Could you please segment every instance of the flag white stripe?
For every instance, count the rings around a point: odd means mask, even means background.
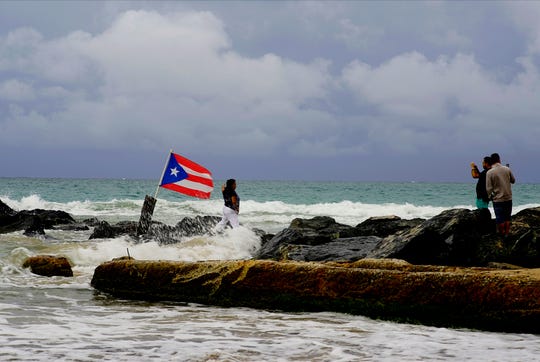
[[[211,175],[208,173],[201,173],[193,170],[186,166],[182,164],[180,164],[182,167],[186,172],[186,173],[191,174],[195,176],[204,177],[202,178],[212,179]]]
[[[214,188],[197,182],[190,181],[186,179],[175,183],[174,184],[184,187],[204,192],[211,192]]]

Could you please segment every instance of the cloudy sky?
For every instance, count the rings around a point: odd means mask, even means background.
[[[468,164],[496,151],[500,153],[504,163],[510,163],[519,182],[540,182],[539,152],[540,126],[540,2],[350,1],[209,2],[149,1],[0,1],[0,177],[79,177],[159,179],[170,148],[212,170],[215,178],[260,179],[471,182]]]

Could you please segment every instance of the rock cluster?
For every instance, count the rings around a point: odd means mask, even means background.
[[[403,220],[395,216],[371,218],[353,227],[337,223],[332,218],[319,217],[308,220],[296,219],[288,227],[272,237],[264,243],[255,258],[262,259],[308,261],[353,261],[364,258],[393,258],[402,259],[415,264],[477,266],[485,266],[493,262],[515,264],[526,267],[540,267],[540,208],[530,208],[522,211],[513,216],[513,224],[511,233],[508,238],[503,238],[496,233],[495,223],[488,210],[449,209],[428,220],[419,219]]]
[[[528,208],[514,215],[511,235],[504,240],[495,232],[495,225],[489,210],[449,209],[430,219],[418,219],[405,220],[395,216],[372,217],[355,226],[341,224],[329,217],[317,217],[310,219],[293,219],[289,226],[275,235],[266,234],[261,230],[254,230],[261,236],[262,247],[253,258],[259,259],[310,261],[353,261],[365,258],[397,258],[416,264],[473,266],[484,266],[490,263],[505,263],[528,267],[540,267],[540,208]],[[14,211],[0,200],[0,233],[22,230],[28,236],[45,235],[46,228],[67,229],[94,229],[89,239],[112,238],[122,235],[127,235],[137,242],[156,241],[161,244],[179,243],[187,237],[204,234],[211,234],[213,228],[220,218],[216,216],[204,216],[186,217],[173,226],[153,222],[145,235],[137,235],[137,222],[123,221],[113,225],[95,218],[77,222],[68,214],[62,211],[32,210]]]

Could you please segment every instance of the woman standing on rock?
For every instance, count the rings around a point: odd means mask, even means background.
[[[225,227],[228,221],[233,228],[235,228],[239,226],[238,216],[239,210],[240,199],[236,192],[236,179],[228,179],[224,185],[222,185],[222,192],[224,201],[223,214],[222,220],[217,224],[216,228],[221,229]]]

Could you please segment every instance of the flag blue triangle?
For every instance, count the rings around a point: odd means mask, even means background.
[[[177,182],[187,178],[189,176],[184,169],[176,160],[173,154],[171,152],[169,161],[164,173],[162,181],[160,185],[161,186],[163,185]]]

